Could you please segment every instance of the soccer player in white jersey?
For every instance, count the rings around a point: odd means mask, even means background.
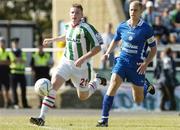
[[[89,98],[96,90],[99,84],[100,85],[106,85],[106,79],[97,75],[96,74],[96,78],[92,81],[90,81],[90,76],[91,72],[90,65],[88,62],[90,58],[97,54],[101,49],[100,45],[103,43],[102,39],[100,35],[93,26],[89,24],[82,21],[83,15],[83,9],[81,5],[79,4],[73,4],[71,8],[70,9],[70,14],[71,22],[69,23],[65,26],[65,31],[66,29],[65,35],[60,36],[56,38],[45,39],[43,43],[43,45],[47,45],[56,41],[62,41],[66,42],[66,44],[64,56],[61,63],[57,68],[57,70],[53,73],[51,81],[53,88],[49,93],[49,95],[44,97],[42,104],[41,111],[39,117],[36,118],[32,117],[30,118],[30,122],[39,126],[43,126],[45,122],[45,115],[46,115],[49,108],[53,107],[55,100],[56,95],[56,91],[61,87],[64,82],[70,79],[71,79],[77,90],[77,93],[80,100],[85,100]]]
[[[107,60],[108,56],[113,49],[116,44],[121,40],[121,52],[118,58],[116,58],[116,62],[112,70],[112,74],[110,84],[107,91],[105,97],[104,95],[102,110],[102,116],[100,121],[98,121],[97,127],[106,127],[108,126],[108,122],[109,112],[111,108],[115,94],[118,89],[122,83],[124,79],[126,79],[130,82],[132,83],[132,93],[134,101],[138,104],[140,104],[144,99],[146,95],[150,90],[149,86],[144,86],[146,80],[145,79],[145,73],[148,66],[154,57],[157,51],[156,44],[153,33],[153,29],[146,23],[140,18],[142,10],[143,10],[142,3],[137,0],[136,0],[130,3],[129,15],[130,13],[130,19],[124,22],[120,23],[118,27],[114,37],[108,49],[104,55],[103,58]],[[146,53],[148,47],[150,48],[150,51],[147,55],[147,51]]]

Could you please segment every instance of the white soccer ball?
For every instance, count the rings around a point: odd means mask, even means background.
[[[35,84],[34,88],[36,93],[41,96],[48,96],[49,92],[52,88],[52,86],[50,80],[49,80],[45,78],[40,78],[42,79],[38,79]]]

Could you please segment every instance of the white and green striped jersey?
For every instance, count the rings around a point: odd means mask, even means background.
[[[67,59],[72,60],[76,60],[83,55],[90,51],[93,47],[101,45],[103,42],[101,35],[99,34],[93,26],[87,23],[83,22],[80,23],[80,24],[73,28],[71,24],[70,23],[66,25],[65,24],[66,42],[65,52],[64,54]]]

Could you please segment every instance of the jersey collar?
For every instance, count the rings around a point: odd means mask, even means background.
[[[71,27],[74,28],[82,23],[84,23],[84,22],[81,18],[80,22],[73,26],[71,22]]]
[[[78,23],[74,25],[71,23],[71,27],[74,28],[80,24]]]
[[[141,18],[138,23],[135,27],[140,26],[142,26],[143,22],[143,20]],[[130,18],[127,22],[128,26],[130,26],[131,28],[130,23]],[[133,28],[134,28],[134,27],[133,26]]]

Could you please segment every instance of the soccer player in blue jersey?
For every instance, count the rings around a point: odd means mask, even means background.
[[[124,22],[120,23],[115,34],[114,38],[105,54],[103,56],[103,60],[107,59],[109,54],[111,53],[113,49],[118,43],[121,39],[121,52],[119,57],[115,59],[117,61],[116,62],[112,70],[112,74],[110,84],[107,91],[105,96],[104,96],[102,108],[102,116],[100,121],[98,121],[97,127],[107,127],[108,125],[108,118],[110,109],[113,103],[113,99],[117,90],[122,83],[124,79],[126,79],[130,82],[132,83],[132,93],[134,101],[138,104],[142,102],[145,97],[147,93],[149,88],[145,85],[144,87],[145,79],[145,73],[147,68],[149,64],[153,59],[156,54],[157,50],[152,28],[140,18],[142,10],[142,3],[136,0],[130,3],[129,13],[130,15],[130,19]],[[150,49],[150,51],[147,56],[147,51],[146,53],[148,46]]]

